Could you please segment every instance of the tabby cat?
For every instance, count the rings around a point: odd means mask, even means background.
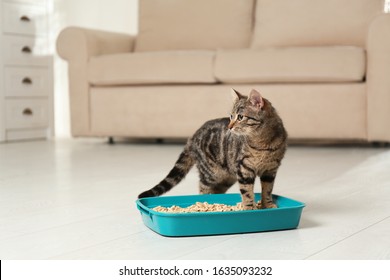
[[[164,194],[178,184],[196,163],[200,177],[199,188],[201,194],[210,194],[225,193],[234,183],[238,181],[244,209],[265,208],[276,208],[272,198],[272,191],[276,175],[287,147],[287,134],[281,119],[272,105],[267,99],[263,98],[259,92],[253,89],[247,97],[234,90],[235,99],[230,118],[223,118],[208,121],[190,138],[174,166],[165,179],[151,189],[140,194],[138,198],[157,196]],[[261,178],[262,198],[257,206],[254,200],[254,183],[257,176]]]

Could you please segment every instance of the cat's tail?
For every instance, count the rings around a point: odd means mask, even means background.
[[[191,156],[188,150],[185,148],[183,152],[180,154],[179,158],[172,169],[169,173],[161,182],[151,189],[146,191],[139,194],[138,198],[150,197],[159,196],[169,191],[181,181],[187,174],[195,163],[194,159]]]

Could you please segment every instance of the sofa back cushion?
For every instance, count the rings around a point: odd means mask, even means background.
[[[254,48],[274,46],[308,46],[341,45],[352,45],[364,47],[369,25],[373,18],[383,12],[384,8],[384,0],[294,0],[290,1],[282,0],[257,0],[254,36],[252,44]]]
[[[249,47],[252,35],[254,0],[142,0],[139,3],[139,32],[136,44],[135,51],[177,50],[200,49],[211,49],[224,48],[228,49]]]

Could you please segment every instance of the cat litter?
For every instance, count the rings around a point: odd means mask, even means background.
[[[185,213],[206,212],[219,212],[238,211],[242,211],[244,210],[241,202],[236,204],[237,205],[229,205],[216,203],[210,204],[207,202],[196,202],[196,203],[187,207],[182,207],[174,205],[170,207],[166,207],[158,206],[153,208],[154,211],[168,213]]]
[[[241,208],[241,194],[211,194],[209,195],[168,196],[141,198],[136,201],[137,208],[139,209],[143,222],[147,227],[161,235],[174,237],[185,236],[217,235],[222,234],[235,234],[279,230],[294,229],[298,227],[302,211],[305,205],[303,203],[283,196],[273,195],[273,200],[279,208],[252,210],[248,211],[232,210]],[[261,200],[261,194],[255,193],[255,201]],[[210,209],[223,209],[227,211],[206,211]],[[196,209],[196,212],[190,211]]]

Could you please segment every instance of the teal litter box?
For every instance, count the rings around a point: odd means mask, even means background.
[[[241,201],[241,194],[210,194],[208,195],[170,196],[143,198],[136,201],[137,207],[141,214],[144,224],[152,230],[164,236],[173,236],[171,237],[234,234],[292,229],[294,229],[298,227],[302,211],[305,205],[301,202],[277,195],[273,195],[273,199],[279,208],[243,211],[221,212],[172,213],[164,213],[151,210],[157,206],[169,207],[175,205],[182,207],[187,207],[198,202],[218,203],[229,205],[235,205]],[[256,201],[261,200],[261,194],[255,194]]]

